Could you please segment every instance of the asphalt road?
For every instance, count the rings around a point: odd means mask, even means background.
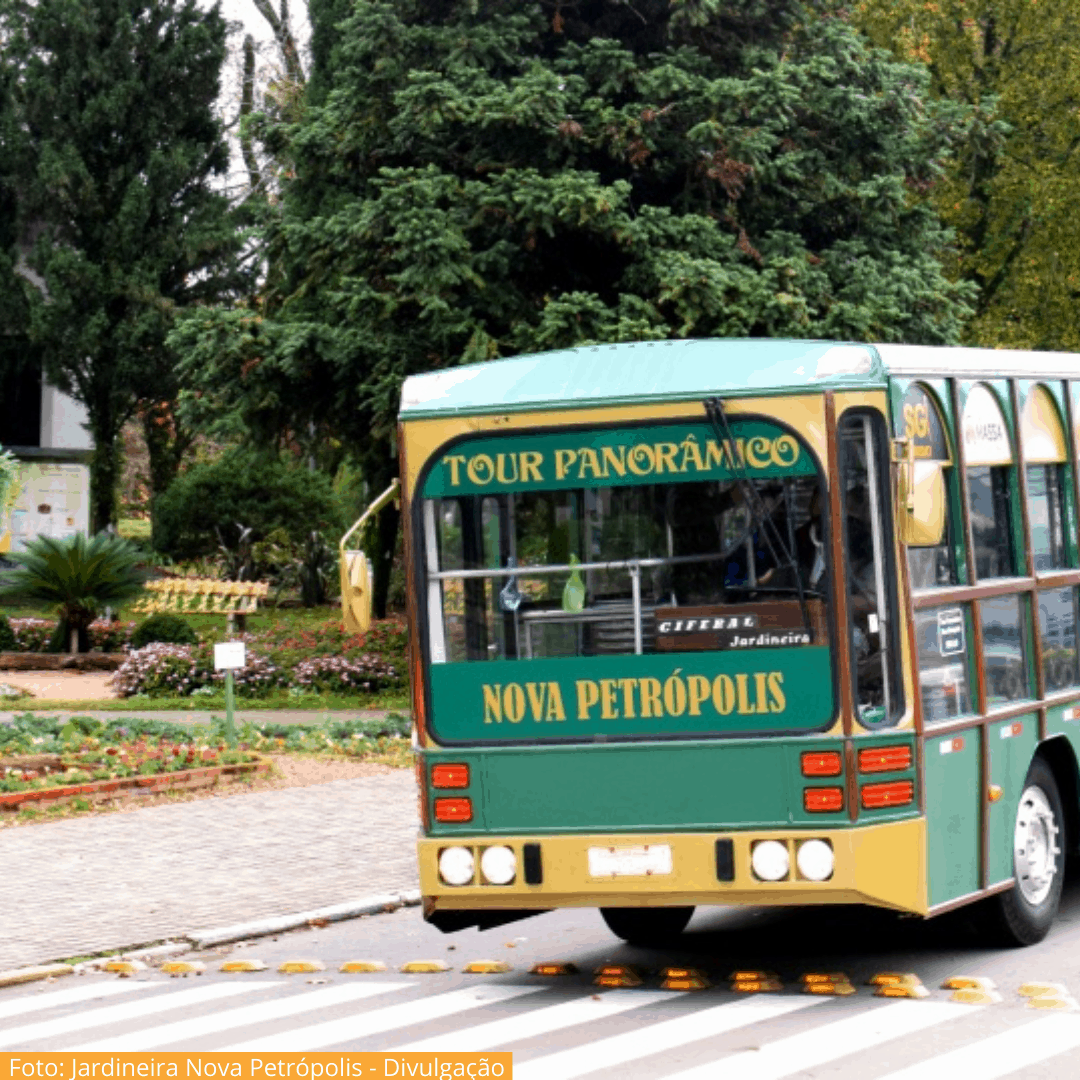
[[[444,935],[424,924],[416,908],[291,933],[199,954],[209,970],[203,975],[172,979],[154,970],[126,980],[99,973],[0,991],[0,1050],[287,1050],[346,1049],[513,1050],[516,1077],[676,1080],[789,1077],[810,1080],[950,1080],[962,1077],[1062,1080],[1080,1075],[1080,1012],[1031,1011],[1015,991],[1027,979],[1061,982],[1080,993],[1080,874],[1073,870],[1067,882],[1061,917],[1047,942],[1021,951],[986,948],[962,913],[926,923],[866,909],[715,909],[699,911],[678,944],[658,950],[627,947],[609,933],[595,910],[554,912],[487,931]],[[997,982],[1004,1001],[988,1006],[955,1005],[938,985],[946,976],[987,975]],[[866,978],[886,969],[914,972],[932,993],[924,1000],[883,1001],[872,997]],[[813,971],[845,971],[860,990],[854,997],[817,999],[799,993],[798,976]],[[676,963],[707,969],[715,986],[689,994],[660,990],[655,971]],[[737,995],[726,986],[729,972],[744,967],[775,970],[786,984],[782,993]],[[607,962],[635,964],[652,973],[633,989],[599,990],[590,985],[592,968]],[[570,960],[580,974],[547,979],[528,972],[540,960]],[[264,972],[230,976],[218,970],[223,959],[256,958],[269,965]],[[421,959],[443,959],[453,970],[442,974],[401,975],[400,964]],[[327,970],[318,974],[282,975],[275,969],[284,959],[319,959]],[[381,959],[388,971],[371,975],[340,975],[340,963],[357,959]],[[514,969],[504,975],[469,975],[460,969],[478,959],[503,960]]]

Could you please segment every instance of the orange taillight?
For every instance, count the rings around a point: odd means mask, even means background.
[[[470,798],[460,797],[441,797],[434,800],[434,814],[436,821],[447,823],[457,823],[468,822],[472,820],[472,803]]]
[[[431,777],[432,787],[440,789],[453,789],[468,788],[470,781],[469,768],[468,764],[437,764],[432,768]]]
[[[861,790],[861,801],[863,808],[872,809],[899,806],[909,804],[913,801],[914,793],[914,785],[912,780],[900,780],[864,785]]]
[[[838,787],[804,788],[804,809],[808,812],[834,812],[844,810],[844,793],[842,788]]]
[[[802,775],[810,777],[825,776],[823,777],[839,776],[842,771],[841,754],[837,751],[804,752],[801,756]]]
[[[907,745],[891,746],[860,750],[858,756],[859,771],[865,773],[873,773],[905,770],[910,768],[912,763],[911,747]]]

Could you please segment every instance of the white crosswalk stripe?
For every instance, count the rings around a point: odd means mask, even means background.
[[[483,1005],[509,1000],[516,997],[544,992],[534,986],[489,985],[457,990],[375,1010],[354,1016],[279,1033],[219,1049],[230,1052],[311,1051],[372,1035],[414,1025],[476,1009]]]
[[[108,998],[147,988],[149,984],[144,982],[135,982],[129,980],[103,983],[93,980],[88,983],[46,993],[0,1002],[0,1020],[27,1014],[45,1009],[81,1003],[98,998]]]
[[[205,986],[173,992],[164,989],[150,997],[96,1009],[84,1010],[74,1014],[0,1032],[0,1048],[16,1047],[25,1050],[25,1044],[111,1024],[115,1024],[179,1008],[210,1003],[249,992],[255,988],[253,984],[231,983],[213,983]],[[258,988],[268,988],[278,983],[264,982]]]
[[[143,1051],[239,1028],[351,1003],[408,987],[413,984],[403,982],[383,983],[347,983],[291,997],[278,999],[132,1032],[72,1048],[84,1052],[120,1052]]]
[[[973,1007],[942,1002],[922,1002],[917,1007],[908,1002],[896,1002],[764,1045],[759,1049],[738,1053],[711,1063],[671,1075],[665,1080],[715,1080],[717,1067],[721,1068],[724,1080],[775,1080],[879,1045],[892,1039],[912,1034],[944,1022],[973,1014]]]
[[[684,1045],[821,1004],[824,999],[799,997],[750,997],[645,1026],[635,1031],[604,1038],[587,1045],[536,1058],[514,1068],[514,1080],[531,1080],[535,1078],[570,1080],[600,1069],[630,1063],[647,1056],[676,1049]]]
[[[191,987],[151,977],[145,980],[89,981],[54,989],[13,989],[0,995],[0,1047],[26,1051],[45,1043],[49,1050],[122,1052],[158,1049],[309,1052],[343,1045],[360,1049],[394,1044],[392,1053],[513,1051],[516,1080],[571,1080],[594,1075],[635,1077],[637,1063],[662,1080],[790,1080],[839,1067],[864,1069],[881,1080],[951,1080],[969,1075],[984,1080],[1022,1080],[1027,1069],[1080,1050],[1080,1015],[1031,1015],[998,1005],[1007,1019],[1004,1028],[990,1023],[995,1009],[952,1004],[943,1000],[880,1002],[864,997],[842,1000],[787,994],[733,998],[725,993],[684,994],[645,989],[597,991],[590,987],[498,981],[438,988],[428,980],[400,978],[346,980],[314,988],[299,981],[223,979]],[[909,1064],[884,1076],[878,1075],[891,1054],[881,1048],[896,1040]],[[941,1026],[945,1048],[934,1051],[935,1041],[911,1038]]]
[[[515,1016],[480,1024],[460,1031],[410,1043],[394,1048],[394,1052],[469,1052],[487,1050],[520,1040],[553,1033],[578,1024],[593,1023],[629,1010],[674,998],[679,995],[664,991],[613,990],[600,995],[592,995]]]
[[[935,1058],[890,1074],[880,1080],[954,1080],[958,1077],[971,1076],[983,1080],[995,1080],[1080,1046],[1080,1015],[1050,1015],[957,1049],[942,1054]]]

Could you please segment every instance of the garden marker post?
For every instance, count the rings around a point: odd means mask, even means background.
[[[226,702],[226,740],[230,748],[235,748],[238,741],[234,721],[234,683],[233,670],[244,667],[246,660],[245,654],[246,650],[244,642],[226,642],[214,645],[214,665],[216,670],[225,670],[226,674],[225,696]]]

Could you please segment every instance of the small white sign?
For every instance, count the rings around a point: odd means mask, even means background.
[[[246,662],[246,648],[244,642],[226,642],[214,645],[214,665],[216,670],[229,669],[239,669],[244,667]]]
[[[589,876],[597,877],[670,875],[673,871],[671,846],[663,843],[636,847],[618,848],[610,847],[589,847],[588,853]]]

